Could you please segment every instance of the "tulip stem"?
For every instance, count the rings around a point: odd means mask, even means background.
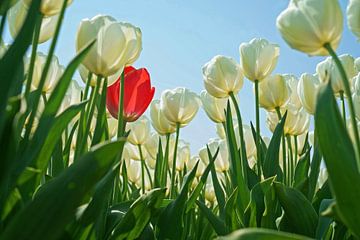
[[[174,149],[173,160],[172,168],[171,179],[171,187],[170,198],[176,197],[175,196],[175,184],[176,166],[176,162],[177,152],[179,136],[180,127],[180,123],[176,123],[176,136]]]
[[[118,128],[117,137],[119,138],[123,136],[125,131],[124,124],[124,119],[123,115],[124,107],[124,92],[125,86],[124,88],[125,80],[125,72],[123,71],[120,78],[120,90],[119,97],[118,116]]]
[[[94,73],[89,72],[87,80],[84,91],[83,95],[81,100],[83,100],[87,99],[90,86],[91,81],[93,74]]]
[[[141,177],[142,187],[142,194],[146,193],[145,192],[145,168],[144,164],[145,165],[143,157],[142,149],[141,148],[141,144],[138,144],[139,153],[140,157],[141,165],[141,175],[142,179]]]
[[[261,165],[262,165],[260,140],[260,121],[259,102],[259,81],[257,80],[255,80],[255,104],[256,122],[256,141],[257,157],[258,161],[257,162],[258,170],[261,177]]]
[[[287,170],[286,153],[286,147],[284,133],[282,136],[282,151],[283,157],[282,162],[283,160],[283,165],[284,179],[283,179],[285,184],[287,184],[287,179],[288,173],[287,175],[288,168]],[[279,107],[275,107],[276,111],[279,121],[281,121],[282,117],[280,110],[280,108]]]
[[[289,155],[289,186],[291,186],[293,181],[294,169],[294,162],[292,148],[291,140],[290,135],[286,135],[286,139],[288,147]]]
[[[294,158],[295,164],[296,167],[298,156],[298,141],[297,136],[293,136],[294,142],[294,153],[295,151],[294,155],[295,159]]]
[[[170,133],[167,133],[166,136],[166,141],[165,154],[161,172],[162,176],[161,180],[163,184],[162,187],[165,187],[167,183],[167,173],[168,169],[169,155],[169,151],[170,137]]]
[[[32,50],[31,54],[29,67],[26,85],[25,90],[25,97],[27,98],[30,92],[34,69],[37,51],[41,28],[43,18],[43,14],[39,14],[37,22],[35,26],[35,30],[33,38],[32,46]]]
[[[355,116],[355,110],[351,95],[351,91],[350,86],[347,75],[341,62],[337,55],[331,46],[330,43],[325,43],[324,46],[332,57],[336,64],[341,76],[342,76],[342,80],[345,90],[345,94],[347,97],[348,101],[348,105],[350,112],[351,123],[352,123],[355,139],[357,151],[354,152],[356,152],[357,166],[360,171],[360,141],[359,134],[357,126],[357,124]]]
[[[246,146],[244,141],[244,137],[242,120],[239,106],[233,92],[231,92],[230,95],[232,101],[235,107],[236,112],[237,116],[239,133],[240,138],[240,142],[241,158],[242,176],[244,180],[246,187],[248,183],[247,173],[247,169],[248,165],[247,160]],[[258,167],[259,178],[261,179],[261,167],[262,166]]]
[[[66,8],[67,4],[67,0],[63,0],[63,4],[62,7],[56,27],[54,35],[49,51],[46,61],[39,83],[38,87],[35,91],[34,101],[32,107],[32,111],[29,119],[29,123],[25,132],[24,138],[26,142],[27,141],[28,141],[31,131],[32,126],[36,115],[42,90],[47,78],[48,73],[51,65],[52,60],[58,40],[62,23],[64,18]]]
[[[342,91],[340,91],[340,96],[342,107],[342,113],[345,126],[346,126],[346,110],[345,103],[344,92]]]

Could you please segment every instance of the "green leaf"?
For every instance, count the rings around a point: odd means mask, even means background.
[[[155,189],[147,193],[142,196],[134,202],[119,224],[115,228],[113,233],[109,239],[117,239],[119,240],[124,239],[128,239],[130,240],[138,238],[141,234],[146,226],[147,226],[154,211],[160,207],[162,201],[165,196],[166,189]]]
[[[266,229],[258,229],[252,228],[254,229],[248,228],[250,229],[244,229],[236,231],[229,235],[224,237],[220,237],[219,240],[272,240],[309,240],[311,239],[304,236],[282,232]]]
[[[207,208],[205,204],[199,201],[196,202],[202,212],[206,217],[212,226],[215,232],[220,236],[222,236],[228,234],[229,232],[225,224],[225,222],[218,217],[208,208]]]
[[[319,91],[315,116],[315,127],[319,142],[320,147],[323,154],[329,177],[329,181],[331,188],[336,200],[336,207],[344,224],[351,230],[353,234],[360,238],[360,207],[359,203],[360,195],[360,184],[359,186],[360,178],[354,148],[346,128],[344,124],[335,99],[330,83],[323,87]]]
[[[311,204],[303,194],[297,190],[292,188],[287,187],[280,183],[275,182],[274,186],[278,198],[280,203],[284,210],[287,221],[288,220],[287,224],[293,229],[295,233],[302,234],[311,237],[315,237],[316,229],[318,221],[318,216]]]
[[[308,180],[309,182],[308,176],[310,164],[310,153],[311,149],[308,149],[304,155],[302,155],[297,164],[295,170],[294,181],[293,186],[300,191],[306,196],[307,196],[308,186]]]
[[[318,139],[316,131],[315,132],[314,136],[315,140],[315,144],[312,161],[311,161],[309,177],[309,183],[308,198],[311,202],[312,201],[315,193],[316,187],[317,184],[320,171],[320,167],[322,158],[322,154],[320,150]]]
[[[286,112],[279,123],[275,129],[273,136],[271,140],[266,154],[265,159],[263,166],[263,173],[265,178],[268,178],[273,176],[277,176],[277,180],[280,181],[282,180],[282,172],[279,163],[279,154],[281,139],[283,135],[283,131],[287,115],[287,112]]]
[[[334,202],[334,200],[332,199],[324,199],[321,203],[319,211],[319,222],[317,228],[316,235],[316,239],[325,239],[326,233],[327,233],[330,226],[333,221],[331,218],[325,216],[321,216],[321,213],[330,207]]]
[[[186,202],[188,198],[188,195],[190,188],[192,182],[195,177],[198,165],[198,162],[193,169],[186,175],[184,179],[184,183],[179,194],[176,199],[165,208],[160,215],[158,220],[159,236],[157,236],[161,239],[181,239],[183,228],[183,217],[186,207]]]
[[[164,158],[162,148],[162,144],[160,136],[159,138],[158,149],[156,157],[155,171],[154,174],[154,187],[162,187],[164,186],[163,179],[164,179],[163,174],[163,170],[162,172],[164,162]]]
[[[237,187],[230,196],[225,205],[225,223],[228,229],[229,227],[230,231],[233,231],[242,227],[242,223],[241,223],[237,214],[237,206],[236,208],[238,193]]]
[[[318,212],[322,201],[325,199],[332,199],[333,197],[331,193],[331,192],[328,180],[326,180],[324,184],[322,186],[316,193],[313,200],[312,204],[315,210]]]

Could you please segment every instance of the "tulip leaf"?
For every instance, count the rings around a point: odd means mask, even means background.
[[[94,132],[92,141],[91,146],[93,146],[101,142],[102,138],[104,139],[102,140],[108,140],[109,136],[105,137],[105,133],[107,133],[106,128],[107,123],[106,110],[106,105],[107,85],[107,79],[106,77],[103,81],[102,86],[101,97],[98,102],[97,106],[98,112],[97,110],[96,124]]]
[[[250,228],[246,229],[242,229],[234,232],[227,236],[221,237],[220,236],[219,240],[264,240],[262,239],[271,240],[308,240],[312,239],[307,237],[295,234],[288,233],[267,229],[253,228]]]
[[[275,187],[275,191],[280,203],[284,210],[287,221],[287,225],[296,233],[305,235],[311,237],[315,237],[317,222],[318,224],[318,216],[311,204],[303,194],[296,189],[287,187],[281,183],[275,182],[274,187]]]
[[[360,178],[354,148],[346,128],[344,124],[335,99],[330,83],[319,90],[315,118],[315,128],[322,154],[323,154],[328,173],[328,177],[332,193],[335,195],[336,203],[336,207],[344,224],[348,227],[355,236],[360,237],[360,207],[358,199],[360,199],[360,185],[354,183],[360,183]]]
[[[334,202],[334,200],[332,199],[324,199],[321,203],[319,211],[319,222],[317,228],[316,235],[316,239],[325,239],[325,236],[330,226],[333,221],[332,219],[326,216],[322,216],[321,213],[323,212],[331,206]]]
[[[321,153],[317,135],[316,131],[314,135],[315,139],[315,145],[312,159],[310,167],[309,179],[309,183],[308,198],[311,202],[313,198],[315,193],[316,187],[317,184],[320,171],[320,167],[322,158],[322,153]]]
[[[111,239],[136,239],[140,236],[144,229],[148,224],[153,213],[155,211],[160,207],[162,201],[165,196],[166,189],[153,189],[153,190],[143,195],[132,204],[130,208],[120,222],[115,228],[110,238]]]
[[[265,178],[268,178],[273,176],[277,176],[278,181],[282,181],[282,172],[279,163],[279,159],[280,145],[283,134],[283,131],[287,115],[287,112],[286,112],[276,127],[268,148],[263,166],[263,171]]]
[[[225,222],[218,217],[203,203],[199,201],[196,201],[197,204],[202,212],[206,217],[212,226],[215,231],[219,236],[223,236],[229,233],[225,224]]]
[[[188,198],[188,195],[190,188],[192,182],[195,177],[198,165],[198,162],[191,171],[186,175],[184,179],[184,183],[179,194],[176,199],[165,208],[160,215],[158,221],[159,235],[158,238],[161,239],[181,239],[183,228],[183,218],[186,206],[186,202]]]
[[[238,218],[237,208],[236,204],[237,204],[238,191],[236,187],[235,189],[226,202],[225,207],[225,223],[228,228],[232,231],[233,231],[242,227],[243,224],[240,221],[239,216]]]
[[[30,236],[34,239],[58,239],[63,232],[67,224],[74,219],[76,209],[81,203],[84,197],[93,187],[107,172],[114,162],[115,157],[118,153],[118,149],[123,147],[124,141],[123,140],[111,143],[107,143],[96,148],[86,154],[77,162],[72,165],[58,176],[42,186],[35,196],[33,200],[24,207],[11,221],[1,236],[1,239],[25,239]]]
[[[308,176],[310,164],[310,153],[311,149],[308,149],[304,155],[302,155],[300,159],[299,159],[295,169],[294,181],[293,186],[300,191],[306,196],[307,196],[308,186],[308,180],[309,182]]]
[[[324,199],[332,199],[333,197],[331,193],[331,192],[328,180],[326,180],[319,190],[316,193],[313,200],[312,204],[315,210],[318,211],[320,207],[321,203]]]
[[[156,157],[155,171],[154,174],[154,187],[162,187],[165,185],[163,180],[164,178],[164,171],[162,171],[164,163],[164,158],[163,154],[161,138],[159,137],[158,149]]]

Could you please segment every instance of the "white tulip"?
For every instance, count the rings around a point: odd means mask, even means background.
[[[347,19],[348,25],[351,31],[357,36],[358,40],[360,40],[360,0],[350,0],[347,9]]]
[[[80,64],[78,68],[79,73],[83,82],[86,84],[88,80],[89,75],[89,71],[84,65]],[[111,76],[107,77],[107,86],[111,86],[113,84],[121,77],[122,72],[119,71],[118,72]],[[90,86],[95,87],[97,83],[97,76],[94,74],[93,74],[90,80]],[[120,70],[122,71],[122,69]]]
[[[278,45],[270,43],[265,39],[254,38],[248,43],[242,43],[239,48],[240,52],[240,61],[241,67],[245,76],[251,81],[261,81],[271,74],[275,68],[277,64],[278,58],[280,54],[280,49]]]
[[[62,75],[65,70],[63,66],[59,64],[59,59],[55,56],[53,56],[47,76],[43,87],[42,90],[43,93],[50,93],[55,87]],[[32,87],[33,89],[37,89],[39,85],[41,77],[47,58],[47,56],[40,52],[36,55],[32,82]],[[27,68],[28,70],[29,61],[27,64]]]
[[[260,82],[259,87],[259,104],[260,106],[268,111],[272,111],[279,107],[281,107],[285,105],[288,101],[290,96],[290,91],[288,86],[284,77],[278,74],[277,75],[273,75],[266,78],[262,81]]]
[[[356,58],[354,63],[355,65],[356,71],[359,72],[360,72],[360,57]]]
[[[142,145],[146,142],[150,135],[151,128],[149,119],[144,115],[134,122],[128,123],[126,126],[126,131],[130,131],[128,138],[128,141],[134,145]]]
[[[202,103],[202,105],[207,115],[213,122],[218,123],[222,123],[226,121],[225,111],[227,108],[228,98],[216,98],[212,96],[206,91],[205,90],[201,92],[200,96]]]
[[[176,127],[167,120],[167,119],[162,112],[160,108],[160,101],[158,100],[153,100],[150,105],[150,111],[151,123],[153,127],[159,134],[164,135],[173,133],[176,131]]]
[[[182,140],[180,140],[178,146],[177,156],[176,163],[176,169],[177,171],[181,171],[183,170],[185,165],[190,161],[190,144]],[[172,159],[170,159],[169,164],[170,162],[170,166],[172,166]]]
[[[292,48],[310,55],[319,55],[323,56],[328,55],[328,51],[324,48],[324,44],[329,43],[333,49],[337,49],[341,39],[343,27],[343,21],[342,12],[338,0],[291,0],[287,9],[286,9],[277,17],[277,27],[283,38],[288,44]]]
[[[135,161],[131,160],[129,162],[125,161],[126,165],[127,175],[128,179],[130,182],[135,184],[138,183],[139,180],[141,180],[141,164],[139,161]]]
[[[202,69],[205,88],[208,92],[208,93],[217,98],[224,98],[228,97],[232,93],[237,94],[241,89],[243,85],[243,75],[240,67],[238,63],[234,59],[227,57],[218,55],[213,58],[209,62],[204,65]]]
[[[192,156],[189,161],[188,161],[186,165],[189,172],[190,171],[195,167],[195,166],[198,161],[198,168],[197,166],[196,176],[197,178],[201,177],[206,167],[202,161],[201,160],[199,156]]]
[[[142,35],[140,29],[128,23],[117,22],[113,17],[99,15],[90,20],[86,19],[81,22],[77,35],[76,48],[78,52],[96,38],[97,40],[83,61],[83,65],[91,72],[99,76],[106,77],[112,76],[118,72],[122,72],[126,65],[130,65],[136,61],[140,54],[142,49]]]
[[[190,123],[195,116],[198,111],[201,104],[200,98],[197,95],[186,88],[179,87],[172,90],[166,90],[161,94],[160,110],[171,124],[175,125],[178,124],[183,127]]]
[[[8,21],[9,25],[9,30],[12,37],[14,39],[16,38],[19,32],[23,25],[25,20],[28,13],[28,8],[24,3],[23,1],[19,1],[19,2],[9,9],[7,16]],[[47,41],[53,37],[59,17],[58,15],[54,15],[56,16],[47,17],[43,18],[42,23],[40,29],[40,33],[38,41],[39,43],[43,43]]]
[[[215,139],[210,139],[209,143],[207,144],[212,155],[214,157],[215,153],[219,147],[219,152],[216,159],[215,160],[215,168],[217,172],[224,172],[228,170],[229,168],[229,162],[228,149],[225,140]],[[205,165],[208,165],[210,161],[209,160],[208,151],[207,153],[207,148],[206,146],[199,150],[199,156]]]
[[[244,140],[246,148],[247,158],[255,157],[256,159],[257,151],[256,146],[252,132],[251,127],[247,125],[243,125]],[[235,130],[237,134],[238,133],[237,126]],[[238,144],[239,147],[239,141],[237,138]]]
[[[205,191],[205,199],[211,203],[213,203],[217,200],[216,199],[214,188],[212,184],[206,184]]]
[[[290,93],[290,96],[288,104],[290,104],[294,106],[295,108],[300,109],[302,106],[302,104],[299,96],[297,90],[299,81],[297,77],[293,75],[289,74],[286,74],[282,75],[288,85]]]
[[[338,96],[341,92],[345,93],[345,88],[343,84],[343,80],[337,66],[331,57],[328,57],[327,59],[321,62],[317,65],[316,70],[320,80],[323,82],[327,82],[330,78],[331,82],[331,83],[334,93]],[[352,79],[356,74],[356,72],[354,62],[354,58],[348,54],[344,54],[344,55],[339,56],[339,58],[345,70],[350,86],[352,86]]]
[[[226,139],[226,134],[225,129],[223,125],[224,124],[219,123],[217,124],[216,125],[216,132],[217,134],[220,139]]]
[[[61,9],[63,5],[63,1],[61,0],[42,0],[41,3],[41,7],[40,9],[42,14],[43,14],[46,16],[52,16],[57,14],[60,13]],[[29,7],[32,1],[33,0],[23,0],[26,6]],[[67,2],[67,6],[71,4],[73,0],[68,0]]]
[[[303,106],[308,113],[314,115],[316,109],[316,104],[317,94],[321,83],[318,77],[307,73],[305,73],[301,75],[297,90],[300,98],[300,100]]]
[[[129,157],[129,159],[136,161],[141,161],[140,151],[139,150],[139,146],[136,146],[128,142],[126,142],[124,146],[124,150],[125,148],[127,152],[127,156]],[[147,158],[148,157],[147,154],[146,148],[142,145],[141,144],[142,156],[143,160]]]

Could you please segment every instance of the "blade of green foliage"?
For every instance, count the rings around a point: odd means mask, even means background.
[[[317,135],[316,130],[314,135],[315,141],[315,145],[313,153],[312,161],[311,161],[309,177],[309,183],[308,198],[311,202],[312,201],[314,196],[318,179],[320,171],[320,167],[322,158],[322,153],[321,153]]]
[[[332,199],[333,197],[331,193],[331,192],[328,180],[326,180],[324,184],[321,187],[316,193],[313,200],[312,204],[315,210],[318,212],[322,201],[325,199]]]
[[[163,155],[161,138],[159,137],[158,151],[157,152],[155,168],[154,177],[154,187],[162,187],[164,186],[163,179],[164,179],[163,176],[164,174],[162,170],[163,168],[164,157]]]
[[[183,217],[186,206],[186,202],[188,198],[188,194],[193,180],[195,177],[198,165],[198,162],[193,169],[186,175],[184,179],[184,183],[179,194],[176,199],[165,208],[160,215],[158,221],[157,225],[159,229],[158,238],[161,239],[181,239],[182,235],[183,227]]]
[[[109,139],[105,139],[104,134],[105,136],[105,129],[107,121],[106,114],[106,104],[107,84],[107,78],[105,78],[103,82],[101,94],[100,98],[97,105],[97,111],[96,124],[92,141],[91,146],[93,146],[101,142],[101,140],[107,140]]]
[[[30,236],[34,239],[58,239],[64,230],[66,225],[74,219],[76,209],[81,203],[84,197],[103,176],[104,176],[111,166],[119,150],[125,142],[122,140],[117,142],[107,143],[96,148],[85,155],[77,162],[72,165],[60,175],[47,183],[39,190],[32,201],[14,217],[1,236],[1,239],[25,239]]]
[[[243,225],[240,221],[240,220],[237,214],[237,209],[236,205],[237,203],[238,191],[236,187],[235,190],[233,192],[229,197],[225,204],[225,223],[228,229],[230,229],[230,231],[233,231],[242,227]]]
[[[324,216],[321,215],[321,213],[331,206],[330,205],[334,203],[334,200],[332,199],[324,199],[321,203],[319,211],[319,222],[317,228],[316,235],[316,239],[325,239],[326,234],[330,226],[333,221],[331,218]]]
[[[281,140],[286,119],[287,115],[287,112],[286,112],[279,123],[275,129],[273,136],[271,140],[266,154],[264,163],[263,168],[263,173],[266,179],[267,178],[277,175],[278,182],[282,180],[282,172],[279,163],[279,153]]]
[[[312,239],[307,237],[294,234],[277,231],[268,229],[252,228],[247,228],[249,229],[244,229],[236,231],[229,235],[224,237],[220,237],[219,240],[271,240],[308,240]]]
[[[355,183],[360,183],[360,177],[353,145],[343,121],[331,88],[330,83],[319,90],[315,118],[315,129],[316,129],[320,147],[322,152],[329,176],[329,181],[332,191],[335,196],[337,209],[343,222],[356,236],[360,238],[360,207],[359,203],[360,195],[360,185]]]
[[[203,203],[199,201],[195,201],[202,212],[206,217],[212,226],[214,230],[219,236],[223,236],[229,233],[229,231],[226,226],[224,221],[222,220],[217,216]]]
[[[298,161],[295,171],[293,186],[300,191],[306,196],[309,194],[307,194],[308,188],[308,184],[307,184],[309,181],[308,176],[310,165],[310,153],[311,149],[308,149],[305,154],[301,156],[301,157]]]
[[[213,163],[211,166],[211,173],[212,181],[216,198],[219,206],[220,216],[222,219],[224,216],[225,196],[224,192],[219,182],[215,168],[215,166]],[[209,156],[213,156],[212,155],[208,148],[207,152],[208,150],[209,159],[211,159],[213,158]]]
[[[109,239],[117,239],[119,240],[124,239],[128,239],[130,240],[138,238],[142,232],[149,222],[152,215],[154,211],[158,210],[162,201],[165,196],[166,189],[155,189],[143,195],[133,203],[129,210],[125,215],[121,221],[115,228],[113,233]]]
[[[282,207],[283,207],[286,217],[288,221],[287,224],[290,225],[294,232],[300,234],[305,235],[311,237],[315,237],[316,229],[318,221],[318,216],[311,204],[303,194],[296,189],[287,187],[281,183],[275,182],[274,186],[275,188],[276,194]]]

